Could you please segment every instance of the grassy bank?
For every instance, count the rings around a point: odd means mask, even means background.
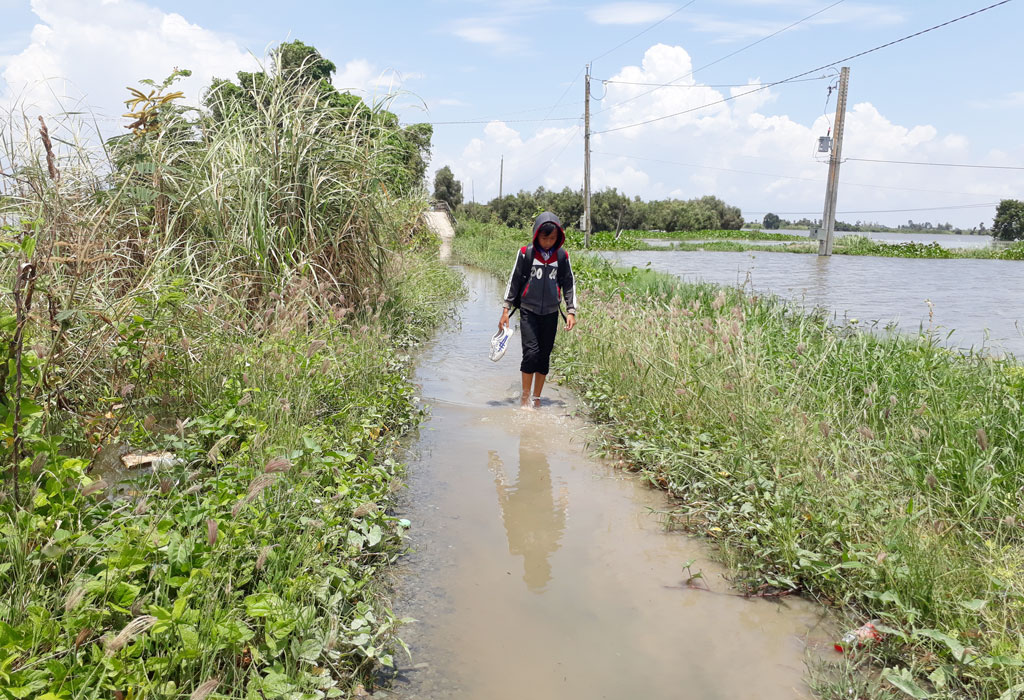
[[[887,257],[947,259],[966,258],[981,259],[1024,260],[1024,243],[1019,242],[1006,247],[972,248],[946,248],[936,243],[925,244],[916,242],[890,243],[875,241],[863,236],[850,235],[835,238],[833,253],[839,255],[855,255]],[[714,231],[708,232],[657,234],[661,239],[676,241],[672,246],[674,250],[734,252],[758,251],[763,252],[818,253],[818,241],[810,241],[805,237],[782,234],[744,231]],[[627,248],[628,241],[635,240],[642,244],[639,235],[643,232],[629,232],[631,236],[626,243],[619,243],[618,249],[650,249],[646,244],[641,248]],[[756,241],[786,241],[786,245],[759,245]],[[597,242],[591,246],[596,249],[605,249]]]
[[[638,239],[647,238],[679,241],[700,240],[728,240],[773,241],[806,241],[808,237],[778,232],[743,230],[699,230],[693,231],[654,232],[644,231],[623,231]]]
[[[436,261],[436,240],[417,223],[427,203],[416,191],[402,190],[408,152],[391,114],[333,99],[333,92],[276,66],[211,117],[177,108],[169,82],[156,86],[145,130],[90,151],[68,126],[51,122],[48,133],[4,134],[4,162],[10,164],[1,202],[0,277],[4,282],[2,399],[4,479],[0,505],[0,697],[57,699],[170,697],[343,698],[370,679],[374,665],[391,663],[397,623],[381,595],[378,572],[399,553],[405,524],[387,513],[389,495],[401,487],[397,442],[420,417],[408,378],[409,350],[443,319],[461,284]]]
[[[593,258],[574,256],[582,317],[578,331],[560,336],[557,368],[584,399],[593,417],[607,427],[605,448],[679,499],[676,522],[717,541],[744,588],[763,595],[797,590],[834,606],[853,623],[878,618],[886,638],[850,657],[849,677],[823,681],[820,690],[825,697],[854,697],[1016,698],[1024,691],[1024,532],[1019,514],[1024,510],[1024,370],[1001,360],[950,353],[928,337],[877,336],[835,326],[772,299],[748,296],[737,290],[691,284],[646,271],[619,271]],[[460,228],[455,251],[462,259],[504,276],[510,251],[522,241],[523,233],[468,224]],[[856,670],[869,660],[885,670],[877,680]]]

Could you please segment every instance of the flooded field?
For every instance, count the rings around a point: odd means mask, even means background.
[[[989,236],[975,236],[948,234],[911,233],[905,234],[882,232],[843,232],[837,231],[834,235],[838,238],[846,236],[862,236],[878,242],[890,244],[908,243],[937,244],[943,248],[958,249],[956,248],[973,249],[1009,246],[1008,242],[995,241]],[[649,245],[670,248],[676,243],[697,244],[720,242],[726,240],[738,243],[754,245],[785,245],[794,241],[751,240],[742,238],[743,231],[738,231],[736,239],[702,239],[677,241],[672,239],[654,238],[641,239]],[[818,242],[809,238],[806,231],[786,229],[773,232],[804,237],[809,242]]]
[[[637,251],[601,254],[620,265],[643,267],[650,263],[652,269],[676,275],[688,281],[704,281],[733,286],[748,285],[754,289],[773,293],[807,307],[825,307],[840,320],[857,319],[861,326],[897,324],[906,333],[930,329],[952,346],[984,348],[989,352],[1024,357],[1024,269],[1019,262],[983,259],[914,259],[861,256],[834,256],[830,258],[774,252]],[[970,237],[948,236],[959,240]]]
[[[800,599],[760,600],[735,596],[704,542],[665,531],[659,512],[669,507],[665,496],[636,478],[588,455],[589,428],[577,416],[571,395],[546,386],[544,404],[536,411],[519,410],[519,338],[501,363],[490,363],[485,350],[497,323],[501,284],[481,273],[465,270],[471,297],[462,309],[461,325],[445,332],[422,354],[417,377],[431,414],[414,449],[401,516],[410,519],[412,553],[398,566],[395,613],[420,620],[401,630],[413,658],[395,656],[399,668],[391,687],[374,695],[399,698],[578,699],[645,697],[740,698],[810,698],[803,681],[805,654],[831,645],[820,608]],[[687,587],[687,577],[700,571],[696,584],[711,590]]]

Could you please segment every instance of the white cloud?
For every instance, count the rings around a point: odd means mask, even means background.
[[[587,11],[587,17],[592,21],[598,24],[612,24],[616,25],[645,24],[655,22],[664,18],[672,12],[672,6],[667,4],[640,2],[621,2],[602,5]]]
[[[979,109],[1000,109],[1020,107],[1024,107],[1024,91],[1012,91],[988,100],[974,100],[969,103],[972,107]]]
[[[724,14],[693,12],[681,13],[678,18],[699,32],[718,35],[718,42],[733,42],[762,38],[784,29],[822,8],[808,3],[764,2],[753,0],[737,4],[776,8],[785,5],[790,18],[784,20],[776,19],[760,19],[752,17],[748,13],[732,11]],[[847,27],[854,25],[876,27],[900,24],[906,21],[906,14],[882,5],[851,3],[837,6],[792,27],[786,31],[805,31],[817,26],[838,24]]]
[[[508,18],[492,18],[488,19],[472,18],[462,20],[455,23],[451,30],[454,35],[468,42],[486,45],[499,52],[515,51],[521,49],[524,44],[523,40],[509,31],[506,26],[508,22]]]
[[[532,191],[539,186],[560,189],[569,182],[582,183],[582,168],[579,155],[581,151],[581,130],[578,126],[546,128],[527,138],[504,122],[494,121],[485,126],[481,137],[472,138],[460,153],[449,153],[439,150],[433,159],[433,165],[439,168],[449,164],[458,180],[463,181],[463,190],[468,199],[474,189],[478,201],[488,201],[498,194],[501,163],[504,159],[503,187],[506,194],[524,189]]]
[[[392,69],[382,70],[368,60],[362,59],[354,59],[349,61],[335,73],[332,79],[332,83],[338,90],[359,95],[372,102],[374,98],[384,97],[398,92],[407,81],[423,78],[423,73],[412,73],[404,74]]]
[[[621,67],[606,86],[607,93],[592,116],[595,133],[682,112],[686,114],[593,136],[593,187],[598,190],[609,187],[647,199],[670,197],[690,198],[713,194],[750,211],[749,218],[760,219],[764,211],[803,212],[814,218],[820,217],[826,172],[826,156],[816,153],[817,138],[830,128],[832,115],[822,115],[809,124],[772,110],[778,96],[771,90],[751,91],[762,83],[753,77],[749,86],[731,88],[727,93],[685,77],[675,86],[652,91],[650,86],[623,83],[667,83],[687,74],[694,63],[684,48],[659,44],[647,49],[640,64]],[[877,164],[849,160],[842,165],[839,211],[908,209],[994,202],[1024,190],[1024,176],[1011,172]],[[897,124],[867,101],[848,106],[843,157],[957,163],[1018,164],[1024,160],[1024,148],[1014,144],[1006,153],[978,153],[964,134],[942,133],[932,124]],[[510,152],[521,158],[534,144],[547,146],[539,136],[530,138],[505,126],[490,128],[463,155],[467,168],[478,166],[481,179],[496,171],[499,153],[506,153],[506,191],[518,188],[519,169],[510,181]],[[551,166],[560,177],[540,179],[537,183],[557,189],[567,183],[578,188],[582,161],[578,141]],[[929,212],[928,218],[971,227],[991,214],[975,209]],[[851,214],[845,218],[895,223],[921,215],[896,213]]]
[[[78,0],[32,0],[31,7],[40,20],[32,29],[28,45],[5,61],[2,74],[5,85],[0,97],[0,102],[9,106],[13,103],[31,111],[53,112],[62,106],[87,109],[111,117],[118,117],[122,111],[126,85],[136,85],[141,78],[164,79],[175,67],[192,69],[193,75],[178,84],[191,104],[196,104],[212,77],[231,77],[240,69],[252,69],[257,61],[232,40],[188,21],[179,14],[163,12],[136,0],[104,0],[100,2],[82,2]]]

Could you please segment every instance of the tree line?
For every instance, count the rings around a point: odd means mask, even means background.
[[[626,229],[676,231],[721,229],[738,230],[744,226],[744,220],[738,207],[730,206],[713,195],[687,200],[672,199],[644,201],[638,196],[630,197],[614,188],[607,188],[591,194],[591,227],[596,231],[616,231]],[[447,165],[436,173],[434,184],[434,198],[445,201],[458,214],[483,222],[499,222],[510,227],[529,227],[540,211],[556,212],[566,226],[579,226],[584,210],[583,191],[566,187],[559,191],[549,190],[543,187],[495,198],[486,203],[464,202],[461,183],[457,181]]]
[[[835,231],[852,232],[939,232],[973,235],[990,235],[999,240],[1013,241],[1024,239],[1024,201],[1009,199],[1004,199],[999,203],[991,228],[987,227],[983,220],[977,227],[967,228],[958,228],[949,223],[915,222],[911,219],[906,223],[892,227],[873,222],[861,222],[850,223],[837,220],[835,224]],[[762,226],[767,230],[784,229],[804,229],[821,225],[821,219],[802,218],[794,221],[784,219],[774,213],[769,212],[763,217]]]

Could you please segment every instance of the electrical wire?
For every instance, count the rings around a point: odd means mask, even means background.
[[[573,86],[574,86],[585,69],[583,66],[578,72],[557,101],[550,107],[545,115],[545,118],[550,117],[551,113],[560,105]]]
[[[605,84],[619,84],[640,86],[672,87],[693,89],[698,88],[717,88],[750,87],[751,82],[730,84],[685,84],[640,82],[624,81],[612,79],[598,79]],[[791,81],[789,82],[806,82],[822,80],[832,77],[828,75],[820,76]]]
[[[862,214],[895,213],[925,212],[934,211],[989,208],[996,207],[998,203],[986,203],[984,204],[976,204],[935,207],[879,210],[860,210],[842,211],[836,212],[836,215]],[[792,216],[797,215],[815,215],[820,216],[821,210],[816,211],[788,212],[772,212],[781,215]],[[747,214],[753,214],[768,213],[767,210],[744,210]]]
[[[497,118],[478,120],[462,120],[444,121],[422,122],[431,126],[446,125],[485,124],[497,121],[508,124],[515,123],[561,122],[570,121],[579,121],[583,116],[576,116],[573,117],[539,118],[535,119],[514,119],[510,120]]]
[[[733,173],[816,183],[819,184],[823,181],[819,178],[804,177],[757,171],[751,171],[710,165],[636,156],[598,151],[592,151],[593,154],[636,160],[645,161]],[[951,191],[881,185],[864,183],[850,182],[844,180],[841,185],[867,188],[872,189],[917,192],[921,193],[969,196],[1001,197],[1001,194],[991,193]]]
[[[600,131],[592,131],[593,135],[613,132],[644,125],[689,113],[720,104],[782,84],[791,82],[811,74],[892,46],[963,20],[1008,3],[1013,0],[1000,0],[1000,1],[956,18],[886,43],[795,75],[783,80],[763,85],[755,89],[696,107],[667,115],[613,128]]]
[[[696,0],[691,0],[660,20],[649,26],[645,29],[596,57],[590,60],[591,64],[613,52],[653,29],[696,2]]]
[[[1024,166],[1006,166],[975,164],[965,164],[943,163],[912,161],[891,160],[877,159],[855,158],[848,157],[843,159],[843,161],[853,161],[877,163],[902,164],[929,166],[986,169],[1009,170],[1015,170],[1024,171]]]
[[[692,75],[701,70],[705,69],[732,57],[805,22],[844,2],[844,0],[837,1],[817,11],[743,47],[702,66],[694,69],[683,75],[674,79],[669,83],[674,83]],[[661,88],[656,87],[651,90],[607,106],[594,113],[595,115],[644,96]]]
[[[538,170],[543,173],[554,163],[575,140],[575,137],[579,135],[582,130],[581,124],[572,132],[568,136],[564,141],[560,150],[543,166]],[[532,187],[537,182],[541,179],[542,175],[531,179],[528,184]],[[538,156],[544,153],[560,143],[558,142],[552,146],[547,148],[536,155]]]

